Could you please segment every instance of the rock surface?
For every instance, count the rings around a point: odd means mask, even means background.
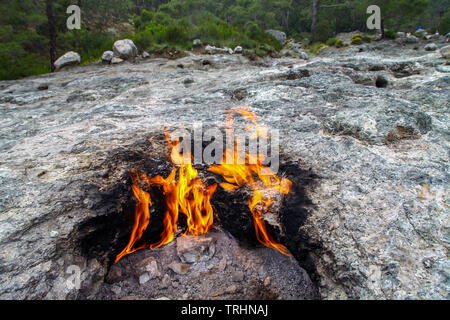
[[[81,58],[79,54],[75,52],[71,51],[69,51],[55,61],[54,64],[56,71],[57,71],[63,68],[63,67],[76,65],[80,64],[81,60]]]
[[[217,244],[217,251],[213,257],[207,260],[183,264],[179,259],[180,246],[197,241],[196,237],[179,241],[185,237],[178,237],[176,243],[152,251],[144,250],[125,257],[115,265],[124,276],[120,283],[110,284],[104,284],[100,289],[97,297],[103,299],[122,299],[132,294],[138,299],[155,299],[162,295],[168,299],[311,299],[317,297],[316,289],[304,270],[299,267],[295,260],[268,248],[260,248],[249,250],[238,245],[237,241],[220,231],[213,231],[208,236],[209,240]],[[149,259],[159,262],[164,275],[162,280],[158,278],[153,278],[146,273],[142,274],[134,267]],[[117,286],[122,289],[117,293]],[[199,239],[204,242],[205,238]]]
[[[312,202],[303,225],[297,230],[300,248],[305,254],[297,259],[314,279],[322,299],[448,299],[450,262],[448,257],[449,243],[449,112],[450,78],[440,52],[427,52],[386,40],[366,45],[364,53],[353,46],[342,50],[332,49],[322,57],[306,61],[292,58],[248,60],[241,55],[190,55],[176,61],[150,59],[134,64],[120,64],[109,67],[94,65],[76,68],[73,72],[55,73],[13,81],[0,81],[0,244],[0,299],[24,299],[129,298],[137,290],[154,294],[154,298],[167,297],[188,282],[190,288],[207,287],[201,280],[207,263],[231,275],[241,270],[247,282],[253,273],[238,269],[239,263],[229,264],[218,248],[210,260],[195,264],[186,275],[175,274],[166,268],[174,259],[164,264],[158,259],[159,252],[169,249],[176,258],[175,242],[154,251],[140,251],[125,258],[118,263],[142,259],[154,254],[162,275],[139,285],[139,276],[148,271],[138,270],[132,278],[126,269],[111,275],[110,262],[102,255],[114,246],[108,240],[116,239],[113,226],[123,226],[121,209],[131,191],[128,171],[144,159],[156,159],[164,149],[163,127],[176,128],[199,121],[212,126],[223,126],[228,109],[246,104],[269,126],[280,131],[281,160],[317,174],[320,179],[304,188]],[[262,264],[273,271],[258,274],[257,283],[271,277],[270,285],[283,285],[274,281],[283,266],[275,250],[262,251],[248,250],[248,255],[274,255]],[[223,293],[218,297],[237,298],[250,296],[237,282],[223,282],[219,287],[228,292],[244,290],[242,294]],[[68,271],[81,270],[81,288],[77,291],[71,284]],[[291,69],[309,71],[309,76],[287,77]],[[390,84],[384,88],[375,87],[377,76],[383,76]],[[181,82],[188,77],[196,78],[193,84],[186,86]],[[307,286],[292,285],[289,290],[304,290]],[[446,45],[445,40],[436,40],[439,49]],[[129,231],[119,235],[126,242]],[[108,245],[95,242],[101,236]],[[201,298],[191,291],[188,298]],[[47,90],[37,89],[45,83]],[[301,268],[293,274],[302,274]]]

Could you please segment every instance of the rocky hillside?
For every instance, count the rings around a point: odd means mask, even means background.
[[[82,266],[82,284],[90,288],[83,295],[94,299],[109,266],[108,261],[95,254],[97,242],[80,243],[81,236],[96,231],[88,224],[119,210],[121,203],[118,194],[128,187],[125,173],[140,159],[157,158],[164,150],[153,148],[164,127],[173,127],[200,121],[209,125],[223,126],[227,109],[246,105],[259,114],[267,125],[281,131],[282,161],[315,174],[317,179],[305,188],[311,201],[308,218],[298,231],[298,244],[305,255],[299,262],[315,282],[323,299],[448,299],[449,288],[449,125],[450,67],[438,50],[447,44],[443,39],[434,41],[438,51],[425,51],[425,40],[413,44],[385,41],[340,49],[325,48],[308,60],[291,57],[250,60],[239,54],[190,54],[177,60],[141,58],[116,64],[94,64],[89,66],[65,68],[56,73],[18,80],[0,82],[0,244],[0,299],[79,298],[78,293],[65,286],[66,269],[71,263]]]

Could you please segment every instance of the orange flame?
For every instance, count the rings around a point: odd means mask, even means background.
[[[264,218],[265,214],[270,211],[276,193],[288,194],[292,184],[290,180],[278,177],[271,169],[263,165],[264,157],[261,155],[255,155],[244,152],[244,159],[240,158],[238,150],[241,142],[236,138],[233,147],[226,148],[221,164],[212,166],[207,170],[222,175],[226,182],[219,184],[222,188],[231,192],[240,187],[246,185],[252,189],[253,194],[249,202],[249,207],[254,219],[255,230],[258,241],[268,247],[274,248],[283,254],[290,256],[286,247],[276,242],[267,231]],[[244,131],[254,130],[249,139],[261,138],[266,139],[270,139],[267,128],[258,126],[258,116],[244,107],[241,109],[236,109],[229,112],[227,120],[227,130],[231,129],[232,125],[232,114],[235,113],[241,114],[248,123]]]
[[[154,249],[173,241],[177,229],[179,213],[184,214],[187,218],[187,230],[181,235],[185,236],[190,235],[196,236],[204,234],[213,228],[213,209],[210,201],[218,185],[207,186],[198,176],[198,172],[192,165],[192,157],[190,153],[186,152],[182,154],[179,150],[180,140],[171,141],[169,135],[165,133],[171,151],[170,159],[173,166],[178,166],[178,171],[175,167],[167,178],[158,175],[150,179],[143,173],[131,172],[132,190],[136,200],[135,216],[133,228],[128,244],[117,256],[115,262],[116,263],[124,256],[146,247]],[[242,186],[249,186],[254,193],[249,200],[249,207],[254,219],[255,230],[257,238],[264,245],[278,250],[283,254],[290,256],[286,247],[276,242],[267,231],[264,218],[265,214],[269,212],[277,194],[288,194],[292,184],[290,180],[278,177],[271,169],[263,165],[264,156],[244,153],[244,159],[240,158],[239,151],[240,141],[236,138],[232,147],[225,148],[222,164],[212,166],[207,170],[222,175],[226,182],[219,184],[222,188],[231,192]],[[158,242],[150,245],[143,244],[137,248],[133,248],[137,241],[141,238],[149,223],[151,202],[150,195],[139,186],[145,184],[149,190],[153,184],[162,187],[167,207],[164,218],[164,229]],[[249,139],[270,139],[267,128],[258,125],[258,116],[244,107],[228,112],[226,129],[230,131],[233,127],[233,114],[237,113],[243,116],[248,123],[244,131],[254,130]],[[231,145],[231,135],[228,143]]]
[[[124,256],[146,247],[145,245],[133,250],[133,246],[142,236],[143,232],[148,225],[150,216],[149,211],[149,207],[151,203],[149,194],[142,190],[139,186],[139,182],[144,181],[149,188],[152,184],[162,186],[167,208],[164,219],[164,229],[161,235],[161,239],[157,243],[148,245],[149,249],[154,249],[171,242],[177,229],[178,218],[180,212],[187,216],[187,229],[182,236],[190,235],[197,236],[207,233],[213,226],[213,210],[210,200],[218,185],[207,186],[198,176],[197,170],[192,165],[190,153],[182,154],[178,151],[179,141],[171,142],[167,133],[166,138],[171,148],[171,163],[179,165],[178,174],[178,180],[176,180],[177,173],[177,169],[173,169],[167,178],[160,176],[155,176],[149,180],[145,174],[141,174],[141,180],[138,175],[132,176],[133,185],[132,189],[136,199],[135,224],[128,244],[122,252],[116,257],[116,263]]]

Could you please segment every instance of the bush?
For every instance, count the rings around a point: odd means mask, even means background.
[[[386,30],[384,34],[385,38],[392,39],[396,39],[397,35],[396,32],[395,32],[392,30]]]
[[[335,47],[337,48],[341,48],[344,47],[344,44],[342,39],[337,39],[335,43]]]
[[[371,37],[367,36],[363,36],[362,38],[363,42],[367,43],[371,43],[372,40]]]
[[[440,33],[441,34],[445,35],[450,32],[450,10],[447,10],[447,11],[441,19],[440,24],[438,29]]]
[[[326,45],[331,46],[329,47],[335,46],[337,39],[335,38],[331,38],[326,41]]]
[[[315,42],[324,42],[328,39],[334,36],[335,28],[328,20],[321,20],[316,24],[314,33],[312,36],[312,41]]]
[[[352,37],[351,42],[353,44],[358,45],[363,43],[363,38],[360,34],[356,34]]]

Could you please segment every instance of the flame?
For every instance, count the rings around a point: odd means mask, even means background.
[[[143,173],[139,176],[137,173],[132,175],[132,189],[136,199],[135,220],[132,233],[128,244],[125,248],[117,257],[115,262],[117,262],[124,256],[146,247],[154,249],[173,241],[177,228],[179,213],[184,214],[187,218],[187,230],[181,235],[185,236],[190,235],[195,236],[206,234],[213,226],[213,210],[210,200],[218,185],[207,186],[198,176],[198,172],[192,165],[192,158],[189,153],[181,154],[178,149],[180,143],[179,139],[172,143],[168,134],[166,132],[166,138],[171,150],[171,154],[170,158],[173,165],[178,165],[178,170],[174,168],[167,178],[158,175],[150,179]],[[149,209],[151,203],[149,194],[141,189],[139,185],[142,182],[146,184],[149,189],[153,185],[158,185],[162,187],[167,207],[163,221],[164,225],[164,229],[161,235],[161,239],[156,243],[148,245],[144,245],[134,250],[133,245],[142,237],[143,231],[147,228],[150,216]],[[178,171],[178,180],[176,180]]]
[[[150,179],[143,173],[131,172],[132,188],[136,201],[134,224],[128,245],[116,256],[115,264],[124,256],[144,248],[155,249],[173,241],[177,229],[179,214],[184,214],[187,219],[187,229],[181,236],[195,236],[206,234],[213,226],[213,209],[210,201],[218,185],[207,186],[198,176],[198,172],[192,165],[192,157],[189,152],[179,153],[180,140],[172,141],[166,131],[165,133],[167,142],[170,148],[170,159],[174,168],[166,179],[159,175]],[[208,170],[222,176],[225,181],[219,185],[224,189],[231,192],[243,186],[248,186],[254,192],[249,200],[249,207],[253,216],[256,235],[258,240],[267,247],[273,248],[285,255],[290,256],[286,247],[276,242],[267,231],[264,216],[271,211],[271,207],[277,194],[288,194],[292,185],[290,180],[278,177],[271,169],[263,165],[264,156],[246,153],[242,159],[239,153],[241,142],[236,137],[231,144],[232,135],[228,135],[230,147],[225,148],[223,161],[218,165],[211,166]],[[150,194],[142,189],[140,185],[145,185],[150,191],[153,185],[162,187],[166,205],[166,210],[163,222],[164,229],[158,242],[150,245],[144,244],[136,248],[133,247],[142,236],[150,221],[150,208],[151,204]],[[246,120],[247,124],[244,131],[254,130],[249,139],[270,139],[267,128],[259,126],[257,114],[249,111],[247,107],[228,111],[225,130],[233,130],[234,113],[240,114]]]
[[[249,200],[249,207],[253,216],[256,235],[259,242],[268,247],[274,248],[283,254],[290,256],[286,247],[278,243],[271,237],[266,228],[264,217],[266,213],[270,212],[276,194],[288,194],[292,185],[291,181],[287,179],[278,177],[271,169],[263,165],[265,158],[261,155],[255,155],[244,152],[244,159],[241,158],[238,151],[241,143],[236,137],[233,145],[230,138],[228,141],[231,146],[226,148],[222,162],[218,165],[211,166],[208,170],[222,176],[226,182],[219,184],[222,188],[231,192],[242,186],[247,186],[251,188],[253,192],[252,196]],[[248,123],[244,131],[254,130],[249,139],[270,139],[267,128],[259,126],[258,121],[258,116],[246,107],[232,110],[228,113],[226,130],[231,130],[233,125],[233,113],[241,114]]]
[[[141,181],[137,172],[131,172],[130,174],[133,182],[132,189],[133,193],[136,198],[135,219],[134,224],[130,238],[129,242],[122,252],[118,254],[116,258],[115,263],[119,261],[122,257],[129,254],[146,247],[144,245],[138,248],[133,248],[134,244],[141,238],[143,233],[146,229],[149,223],[150,215],[149,206],[151,206],[151,201],[149,193],[145,192],[138,186]]]

